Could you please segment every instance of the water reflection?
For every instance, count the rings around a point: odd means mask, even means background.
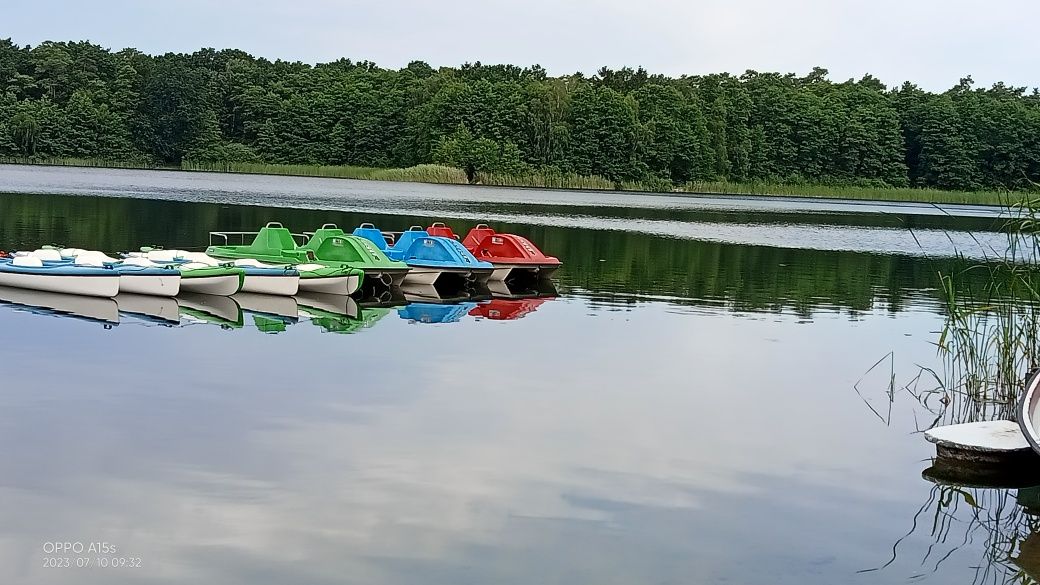
[[[935,273],[958,259],[746,245],[654,236],[643,230],[574,229],[522,222],[502,227],[531,238],[567,262],[557,290],[420,291],[377,299],[319,296],[154,300],[120,297],[109,304],[121,326],[107,331],[95,321],[45,317],[22,310],[0,310],[0,347],[10,364],[0,385],[0,439],[8,446],[0,463],[0,581],[31,584],[220,583],[362,583],[568,583],[721,582],[790,584],[960,582],[974,580],[991,547],[983,532],[956,533],[987,508],[1012,526],[1000,533],[1031,541],[1030,517],[1009,515],[1022,490],[1005,491],[1012,503],[966,489],[977,506],[918,477],[931,448],[914,432],[934,415],[900,391],[869,399],[894,401],[893,414],[881,425],[852,389],[870,364],[889,352],[905,364],[935,364],[934,333],[943,323]],[[154,242],[179,247],[201,244],[211,229],[248,229],[277,218],[300,230],[328,221],[351,226],[372,214],[141,200],[0,195],[0,242],[29,249],[56,239],[112,251]],[[41,543],[54,539],[106,540],[144,561],[147,573],[64,572],[41,568]],[[600,216],[685,221],[696,213],[722,213],[719,224],[753,222],[754,209],[692,210],[663,202],[630,213],[609,201],[592,202]],[[421,210],[374,218],[393,229],[432,219]],[[782,232],[786,220],[812,225],[789,210],[761,227]],[[379,206],[389,212],[398,193],[390,186]],[[451,205],[416,195],[439,213]],[[182,197],[182,186],[163,188],[168,197]],[[882,568],[901,533],[895,560]],[[1013,555],[1028,560],[1028,546]]]
[[[741,245],[719,241],[670,238],[633,230],[579,229],[522,223],[506,223],[495,226],[527,237],[566,262],[559,281],[564,292],[588,296],[594,302],[622,306],[665,299],[678,305],[725,305],[740,311],[767,311],[792,310],[808,318],[815,309],[869,311],[880,302],[896,313],[910,304],[935,303],[938,271],[956,272],[967,263],[955,258],[922,259],[900,254],[803,249],[797,237],[790,246]],[[135,249],[145,243],[188,249],[203,246],[210,230],[252,230],[274,219],[299,232],[330,221],[346,227],[373,220],[389,229],[405,229],[410,225],[431,221],[429,216],[410,216],[146,200],[10,194],[0,196],[0,243],[15,249],[33,249],[50,243],[76,244],[82,247],[115,251]],[[982,226],[958,223],[974,219],[942,216],[946,229],[963,234]],[[868,239],[874,249],[883,248],[884,232],[871,231]],[[944,237],[937,244],[945,256],[952,253],[950,242]],[[466,231],[475,222],[458,221],[452,224],[456,231]],[[701,230],[709,237],[721,228],[712,223]],[[907,229],[891,228],[900,232],[899,238],[914,241]],[[778,225],[774,228],[791,235],[792,226]],[[983,275],[971,272],[967,277],[981,280]]]
[[[183,293],[174,298],[121,294],[114,299],[103,299],[4,287],[0,287],[0,305],[35,314],[96,321],[108,325],[119,325],[121,316],[140,322],[165,326],[212,324],[225,329],[241,329],[249,326],[266,333],[282,333],[302,319],[307,320],[327,332],[354,333],[372,328],[395,308],[402,319],[418,323],[455,323],[467,316],[497,320],[515,320],[535,311],[541,305],[557,296],[556,288],[550,281],[534,285],[495,283],[492,287],[475,290],[414,286],[395,290],[386,296],[358,299],[347,296],[312,293],[301,293],[294,297],[275,296],[241,292],[229,297]]]

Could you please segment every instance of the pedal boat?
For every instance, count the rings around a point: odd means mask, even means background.
[[[343,237],[326,237],[312,249],[298,247],[295,238],[299,236],[293,234],[278,222],[270,222],[258,232],[210,232],[210,243],[215,239],[222,240],[226,245],[211,245],[206,250],[207,255],[218,259],[231,260],[237,264],[256,262],[272,265],[292,265],[300,274],[299,291],[326,294],[353,295],[369,280],[365,266],[379,267],[381,254],[375,256],[369,255],[370,247],[366,248]],[[227,241],[231,236],[246,237],[255,236],[250,245],[227,245]],[[384,269],[408,269],[405,265],[388,264]],[[382,273],[374,272],[375,283],[382,281]]]
[[[47,262],[46,254],[57,254],[60,260],[72,262],[77,265],[100,267],[110,267],[119,274],[120,281],[119,294],[129,294],[168,297],[176,296],[180,292],[181,280],[181,273],[172,266],[144,265],[140,262],[123,260],[109,256],[103,252],[73,248],[36,250],[33,254]]]
[[[500,234],[485,224],[479,224],[468,232],[461,244],[478,259],[490,263],[494,266],[494,272],[489,280],[498,281],[524,276],[540,279],[549,279],[563,264],[558,258],[546,255],[528,239],[514,234]],[[431,234],[454,238],[458,237],[444,224],[439,222],[433,224],[428,230]]]
[[[241,290],[245,280],[245,270],[228,264],[214,266],[209,264],[178,258],[169,251],[144,248],[142,252],[130,253],[124,258],[124,262],[151,267],[171,267],[177,270],[181,275],[180,293],[188,293],[219,296],[230,296]]]
[[[458,278],[468,284],[482,285],[488,281],[494,270],[493,264],[477,260],[458,240],[446,237],[432,236],[420,226],[412,226],[408,231],[397,233],[384,233],[370,223],[364,223],[353,231],[353,235],[366,238],[391,259],[405,262],[410,268],[402,284],[426,286],[433,285],[444,278]]]
[[[110,267],[79,266],[65,261],[45,262],[36,256],[22,255],[11,258],[0,259],[0,286],[57,293],[106,298],[114,297],[118,294],[120,285],[120,275]]]

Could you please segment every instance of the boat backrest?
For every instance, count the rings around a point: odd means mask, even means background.
[[[333,224],[325,224],[320,228],[311,233],[310,237],[306,243],[300,247],[301,249],[314,250],[318,250],[327,238],[334,237],[342,237],[346,235],[344,231],[340,229]]]
[[[484,224],[479,224],[470,230],[463,241],[463,245],[467,248],[472,250],[478,246],[485,238],[496,234],[495,230]]]
[[[14,266],[27,267],[43,267],[43,262],[41,259],[34,256],[17,256],[12,259],[12,263]]]
[[[354,229],[352,233],[353,235],[365,238],[374,243],[379,250],[386,251],[388,247],[387,241],[380,230],[370,223],[362,223],[359,227]]]
[[[458,237],[451,228],[442,222],[434,222],[431,226],[426,229],[427,233],[432,236],[449,237],[447,238],[459,239]]]
[[[248,252],[263,255],[293,250],[297,247],[296,243],[290,231],[279,224],[272,222],[259,231],[253,241],[247,248]]]
[[[430,237],[426,230],[418,226],[412,226],[409,230],[402,233],[399,237],[394,245],[394,249],[401,251],[405,251],[409,249],[415,241]]]

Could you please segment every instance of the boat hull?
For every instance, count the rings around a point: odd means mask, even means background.
[[[413,266],[403,280],[402,286],[431,286],[435,284],[442,278],[448,277],[459,278],[465,281],[484,285],[493,276],[493,269],[487,268],[468,269]]]
[[[240,276],[236,274],[229,274],[225,275],[192,277],[183,277],[180,286],[182,292],[200,294],[219,296],[230,296],[239,291],[241,284]]]
[[[562,264],[542,264],[520,263],[499,263],[495,262],[493,271],[490,280],[498,282],[503,281],[515,276],[522,274],[528,275],[540,279],[549,279],[561,268]]]
[[[293,296],[299,291],[300,285],[300,277],[295,275],[263,276],[246,274],[243,284],[240,292],[281,296]]]
[[[181,276],[177,273],[168,275],[132,275],[120,274],[119,279],[119,293],[153,296],[173,297],[180,293],[181,281]]]
[[[0,286],[41,291],[85,296],[109,298],[114,297],[119,293],[120,285],[120,278],[114,271],[111,275],[99,276],[83,276],[36,274],[0,272]]]
[[[338,276],[313,278],[301,278],[299,282],[299,292],[324,294],[345,295],[350,295],[355,293],[360,288],[361,278],[355,275]]]

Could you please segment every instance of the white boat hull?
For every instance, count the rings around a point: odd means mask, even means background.
[[[561,267],[557,265],[517,264],[495,264],[489,281],[504,281],[516,272],[526,272],[541,279],[548,279]]]
[[[433,285],[441,275],[445,272],[443,269],[416,267],[412,267],[403,279],[402,285],[429,286]]]
[[[240,285],[239,276],[234,274],[224,275],[204,277],[182,278],[180,288],[182,292],[220,296],[229,296],[234,294],[239,291]]]
[[[88,276],[46,275],[0,272],[0,286],[67,294],[109,298],[114,297],[118,294],[120,287],[120,278],[114,271],[111,276]]]
[[[359,289],[361,282],[361,278],[353,275],[351,276],[341,276],[321,278],[301,278],[299,282],[299,291],[305,293],[312,293],[342,295],[350,295],[355,293]]]
[[[291,276],[262,276],[246,275],[240,292],[270,295],[281,296],[293,296],[300,290],[300,277],[295,275]]]
[[[181,282],[180,274],[174,274],[167,276],[139,275],[124,275],[119,276],[119,292],[123,293],[153,296],[172,297],[180,293]]]

